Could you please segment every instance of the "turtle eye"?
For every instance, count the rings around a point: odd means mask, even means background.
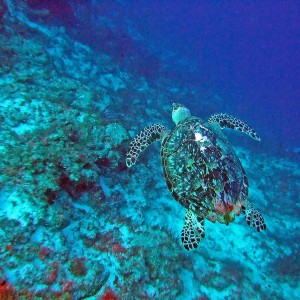
[[[172,106],[172,110],[173,112],[177,110],[179,108],[179,104],[177,103],[173,103]]]
[[[183,107],[183,105],[179,103],[173,103],[172,106],[172,110],[174,111],[181,107]]]

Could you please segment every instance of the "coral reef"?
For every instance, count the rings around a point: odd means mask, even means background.
[[[265,214],[268,231],[260,236],[247,229],[242,218],[228,227],[207,222],[207,238],[195,253],[187,253],[181,247],[179,235],[184,219],[184,209],[169,195],[164,181],[159,154],[159,145],[155,145],[141,157],[137,166],[129,170],[125,164],[125,154],[130,138],[143,126],[159,122],[172,129],[170,109],[171,99],[175,102],[191,98],[195,93],[166,80],[154,84],[121,68],[108,53],[97,53],[70,37],[63,27],[46,26],[43,18],[50,12],[35,11],[32,1],[20,1],[19,6],[12,0],[0,2],[0,88],[0,261],[0,299],[146,299],[296,299],[299,294],[299,268],[297,262],[299,255],[299,206],[300,182],[299,163],[290,160],[252,152],[240,147],[235,147],[249,176],[251,198]],[[201,102],[204,112],[218,111],[223,101],[215,95]]]

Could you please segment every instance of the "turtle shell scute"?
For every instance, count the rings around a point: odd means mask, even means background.
[[[215,209],[216,201],[229,207],[245,200],[248,193],[248,187],[246,175],[238,158],[227,139],[215,129],[212,125],[204,123],[201,119],[194,117],[190,117],[180,122],[162,142],[161,155],[164,174],[168,187],[174,198],[187,208],[191,208],[198,215],[206,214]]]

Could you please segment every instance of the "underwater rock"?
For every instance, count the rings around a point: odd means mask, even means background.
[[[108,88],[112,89],[115,92],[119,91],[118,90],[126,88],[126,87],[122,79],[117,77],[112,74],[106,74],[101,76],[99,81],[102,86]]]
[[[106,126],[105,134],[106,142],[107,142],[113,146],[115,147],[120,145],[121,144],[127,139],[129,138],[128,134],[126,130],[121,124],[114,123]]]

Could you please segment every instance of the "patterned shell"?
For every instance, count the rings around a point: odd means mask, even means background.
[[[216,212],[220,215],[224,214],[234,206],[239,203],[243,204],[248,194],[248,182],[242,166],[236,154],[226,138],[209,124],[204,123],[201,119],[195,117],[191,117],[181,121],[163,141],[161,151],[161,155],[164,173],[168,187],[175,199],[181,203],[184,207],[189,208],[199,216],[206,216],[212,212]],[[224,220],[225,224],[233,220]],[[221,207],[224,209],[216,209],[216,206]]]

